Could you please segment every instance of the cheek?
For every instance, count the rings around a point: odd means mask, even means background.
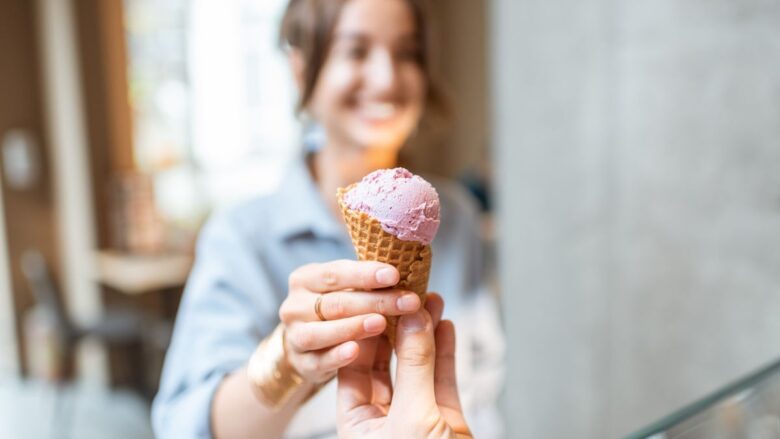
[[[322,110],[328,111],[319,113],[324,116],[333,111],[349,99],[358,84],[358,79],[354,68],[345,63],[333,63],[323,68],[318,81],[317,89],[313,98],[314,107],[318,107]]]

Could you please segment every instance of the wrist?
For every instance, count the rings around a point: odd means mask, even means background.
[[[308,387],[312,387],[289,361],[285,348],[284,333],[284,324],[279,324],[271,334],[262,341],[250,359],[247,369],[247,376],[255,397],[273,410],[277,410],[289,402],[293,396]]]

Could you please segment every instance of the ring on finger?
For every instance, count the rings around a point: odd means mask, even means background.
[[[327,321],[321,310],[321,306],[323,298],[323,294],[321,294],[317,296],[314,306],[314,309],[315,313],[320,320],[321,321]]]

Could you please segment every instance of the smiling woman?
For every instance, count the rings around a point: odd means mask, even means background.
[[[281,38],[300,97],[298,111],[321,126],[324,136],[317,148],[294,163],[276,193],[258,197],[213,217],[200,236],[196,263],[186,289],[153,412],[157,434],[162,437],[283,437],[317,438],[337,435],[336,386],[331,380],[341,368],[375,355],[363,340],[374,340],[385,331],[387,316],[415,316],[417,321],[437,322],[447,301],[446,317],[457,321],[462,349],[457,358],[463,372],[459,377],[467,419],[489,419],[488,427],[474,430],[481,437],[500,435],[500,422],[496,422],[496,398],[500,387],[503,339],[492,295],[486,290],[475,201],[460,187],[444,179],[429,179],[439,194],[442,214],[440,232],[430,246],[436,255],[428,284],[441,294],[429,293],[424,309],[418,296],[398,286],[400,275],[394,266],[368,261],[354,261],[355,253],[337,207],[336,188],[346,187],[374,171],[398,166],[401,151],[419,147],[409,143],[425,115],[442,111],[445,105],[430,66],[429,15],[423,0],[291,0],[282,21]],[[387,374],[389,358],[376,353],[378,364]],[[437,402],[429,399],[419,406],[432,407]],[[424,344],[407,345],[412,353]]]

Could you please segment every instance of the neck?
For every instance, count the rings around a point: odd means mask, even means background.
[[[330,210],[339,217],[340,213],[335,194],[339,187],[344,187],[357,182],[369,173],[378,169],[395,167],[398,163],[397,149],[391,148],[342,148],[326,145],[311,158],[308,165],[321,194]]]

